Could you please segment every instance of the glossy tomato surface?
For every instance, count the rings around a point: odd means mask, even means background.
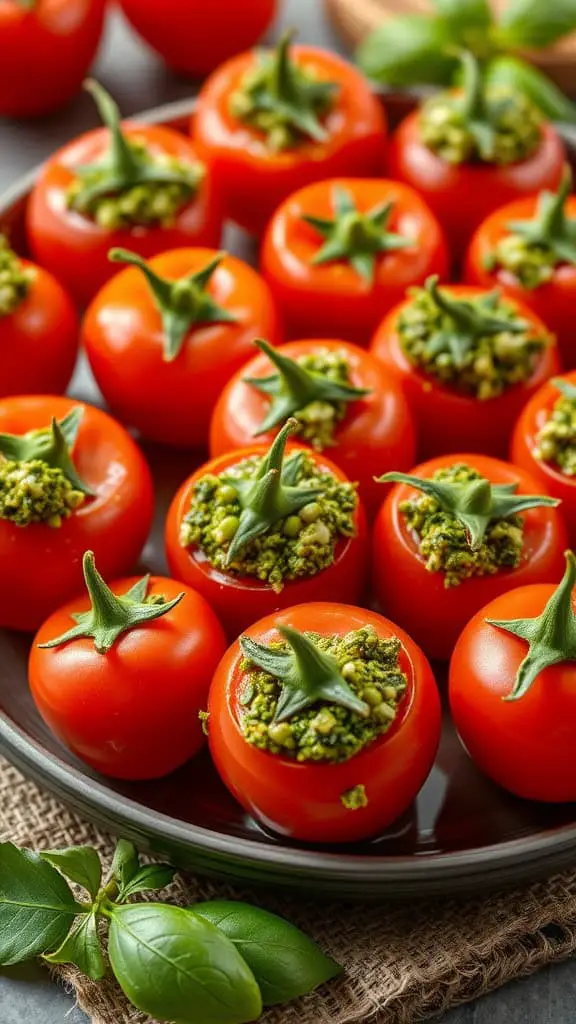
[[[311,182],[337,176],[378,174],[384,157],[386,125],[383,109],[361,74],[342,58],[323,50],[307,46],[290,47],[290,57],[311,71],[319,80],[334,82],[338,85],[334,107],[322,121],[329,137],[321,142],[305,139],[292,148],[279,152],[271,152],[262,133],[232,117],[229,109],[230,97],[237,90],[244,75],[254,67],[257,55],[251,52],[233,58],[215,71],[207,80],[199,94],[197,111],[192,122],[192,132],[198,154],[211,169],[216,187],[224,197],[226,215],[253,233],[260,233],[276,207],[292,192]]]
[[[265,234],[261,254],[261,268],[276,298],[290,337],[317,336],[340,336],[365,345],[384,313],[404,299],[407,287],[423,283],[431,273],[446,278],[450,266],[443,232],[437,220],[421,197],[411,188],[399,182],[353,178],[315,182],[294,193],[273,214]],[[334,220],[333,196],[336,188],[350,194],[358,212],[363,214],[384,203],[394,204],[385,230],[413,240],[413,245],[378,255],[373,283],[362,277],[348,261],[342,260],[316,265],[312,262],[326,239],[302,218],[307,215]]]
[[[211,754],[221,777],[239,803],[263,825],[293,839],[326,843],[352,842],[378,834],[408,808],[428,776],[436,754],[440,736],[440,702],[432,671],[423,653],[409,637],[388,620],[365,609],[334,603],[303,604],[262,619],[247,630],[246,635],[263,643],[277,639],[276,624],[286,624],[303,631],[312,631],[326,635],[339,635],[371,625],[380,637],[398,636],[402,644],[400,663],[408,678],[407,689],[391,729],[346,762],[328,764],[299,762],[258,749],[244,740],[239,721],[241,711],[240,700],[245,674],[241,666],[243,657],[238,642],[232,645],[219,665],[209,695],[209,741]],[[369,804],[352,811],[342,806],[341,795],[357,785],[364,785]]]
[[[37,0],[33,5],[13,0],[3,0],[0,4],[0,115],[14,117],[37,116],[59,108],[77,93],[96,54],[102,33],[106,0]]]
[[[335,339],[312,339],[292,342],[283,346],[282,353],[292,359],[323,350],[344,354],[350,368],[350,383],[355,387],[369,389],[369,395],[348,404],[345,418],[337,426],[334,445],[325,450],[333,463],[340,467],[349,479],[359,483],[359,493],[369,515],[374,515],[382,500],[382,487],[374,481],[374,476],[393,470],[407,471],[414,463],[415,439],[412,418],[405,399],[395,380],[368,353],[354,345]],[[254,442],[256,433],[269,407],[269,400],[260,392],[245,382],[244,378],[267,377],[271,372],[271,363],[264,354],[255,357],[233,376],[223,391],[213,413],[210,431],[210,453],[213,458],[235,449],[246,447]],[[271,431],[255,439],[270,445],[276,433]]]
[[[268,451],[266,445],[254,445],[216,457],[201,467],[186,480],[175,496],[169,510],[166,525],[166,555],[172,575],[198,590],[212,606],[230,638],[235,638],[247,626],[266,615],[300,602],[326,599],[360,601],[364,592],[368,568],[369,539],[364,508],[360,501],[355,514],[356,536],[342,540],[337,544],[334,563],[316,575],[293,581],[287,581],[280,593],[276,593],[269,585],[252,577],[236,577],[216,569],[199,549],[182,547],[179,540],[182,521],[188,511],[196,482],[207,473],[218,475],[231,466],[250,456],[263,455]],[[343,472],[323,455],[315,455],[315,460],[320,468],[331,473],[339,480],[346,482],[347,478]],[[295,445],[289,445],[287,450],[294,450]]]
[[[78,301],[85,305],[118,269],[107,260],[110,247],[126,248],[147,259],[163,251],[184,246],[218,246],[222,227],[220,203],[209,174],[205,176],[193,198],[178,212],[170,226],[136,226],[114,230],[103,227],[90,218],[67,207],[67,189],[74,180],[76,169],[102,160],[108,151],[110,136],[108,129],[100,128],[84,134],[55,153],[46,164],[31,194],[27,209],[27,229],[29,242],[35,258],[58,277]],[[167,155],[186,163],[197,163],[198,157],[188,138],[167,127],[124,123],[123,127],[126,137],[143,141],[152,156]]]
[[[450,667],[449,687],[450,705],[455,725],[468,752],[480,769],[497,783],[518,796],[529,799],[555,802],[576,801],[576,728],[574,710],[576,699],[576,675],[573,662],[565,662],[542,670],[524,697],[513,701],[504,700],[512,691],[518,669],[529,648],[525,641],[487,623],[486,618],[501,620],[536,617],[540,615],[556,587],[551,583],[518,588],[500,596],[481,609],[466,627],[455,648]]]
[[[152,479],[143,455],[123,427],[101,410],[67,397],[25,396],[0,400],[0,433],[22,434],[49,426],[52,415],[60,420],[73,408],[81,406],[84,412],[72,456],[76,472],[95,493],[56,529],[40,522],[21,527],[0,518],[0,579],[10,581],[10,586],[0,588],[0,626],[32,632],[56,608],[83,589],[82,557],[87,549],[93,550],[101,573],[106,578],[114,578],[133,569],[149,533],[153,510]]]
[[[497,457],[506,457],[511,433],[518,415],[529,398],[552,376],[560,370],[560,359],[554,339],[543,351],[530,378],[523,382],[509,387],[499,396],[483,400],[444,385],[435,378],[420,371],[409,359],[402,347],[397,326],[400,315],[410,303],[410,298],[389,313],[377,329],[368,350],[402,386],[416,424],[420,457],[428,457],[451,452],[456,449],[481,452]],[[448,285],[443,290],[455,299],[472,299],[482,294],[483,289],[467,285]],[[539,335],[548,335],[547,328],[532,311],[516,300],[510,300],[517,309],[518,315],[532,324]]]
[[[232,256],[226,256],[212,275],[208,288],[210,297],[236,319],[235,323],[197,324],[190,329],[177,358],[166,362],[162,320],[144,275],[136,268],[125,269],[107,283],[89,307],[83,325],[83,343],[97,383],[115,415],[138,430],[147,438],[180,447],[198,447],[207,443],[210,418],[214,406],[227,380],[252,356],[254,337],[264,337],[277,345],[281,340],[279,325],[273,301],[266,284],[250,266]],[[156,273],[168,279],[178,279],[201,270],[217,256],[214,250],[197,248],[173,250],[152,260],[150,265]]]
[[[119,637],[107,653],[98,653],[91,638],[78,639],[46,650],[38,646],[62,635],[74,625],[73,614],[90,610],[89,597],[79,597],[53,613],[41,627],[32,644],[29,665],[30,688],[38,710],[49,727],[75,755],[103,774],[125,779],[152,779],[168,774],[198,752],[205,743],[198,712],[205,709],[211,677],[225,649],[224,633],[213,611],[199,594],[169,578],[151,577],[146,596],[162,595],[168,602],[184,591],[184,598],[163,617],[139,625]],[[138,581],[134,578],[114,582],[110,588],[120,596]]]
[[[564,563],[563,553],[567,543],[566,528],[560,509],[547,507],[534,508],[522,513],[524,525],[523,552],[520,565],[514,569],[503,569],[492,575],[471,577],[456,586],[444,587],[445,573],[428,571],[415,536],[407,527],[400,507],[403,501],[417,498],[421,492],[408,485],[395,485],[388,491],[375,523],[373,556],[375,592],[379,607],[411,634],[430,658],[448,659],[462,629],[481,607],[499,595],[515,587],[562,578]],[[421,464],[412,471],[413,475],[429,479],[438,469],[464,462],[494,484],[518,484],[518,494],[536,495],[543,492],[536,479],[517,466],[481,455],[467,453],[440,457]],[[387,485],[382,485],[384,495]]]
[[[555,190],[560,183],[565,157],[565,149],[561,138],[551,125],[543,123],[541,143],[535,152],[526,160],[508,165],[474,164],[450,165],[426,146],[421,139],[419,125],[420,111],[409,114],[396,130],[391,140],[389,158],[389,168],[392,175],[419,191],[445,229],[453,255],[458,259],[463,254],[472,234],[481,222],[495,209],[517,198],[535,193],[544,188]]]

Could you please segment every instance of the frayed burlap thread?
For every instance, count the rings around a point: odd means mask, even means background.
[[[186,875],[160,896],[185,904],[214,897],[246,899],[282,914],[316,938],[323,948],[346,967],[343,978],[286,1007],[268,1010],[262,1024],[411,1024],[478,997],[512,979],[531,974],[544,965],[567,958],[576,951],[576,869],[520,889],[476,899],[428,902],[351,904],[315,903],[308,900],[248,891]],[[37,849],[80,844],[94,844],[108,863],[114,846],[113,839],[75,814],[0,758],[0,839]],[[64,966],[54,972],[59,980],[73,989],[78,1003],[94,1024],[156,1024],[130,1007],[114,982],[92,983],[73,968]]]

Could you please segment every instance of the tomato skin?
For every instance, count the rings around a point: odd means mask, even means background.
[[[431,659],[448,659],[460,632],[481,607],[502,593],[515,587],[561,578],[564,566],[563,553],[567,545],[566,525],[559,509],[542,507],[524,511],[524,550],[522,563],[515,569],[502,570],[492,576],[473,577],[454,587],[444,588],[444,574],[429,572],[399,509],[403,501],[418,495],[418,491],[406,485],[394,485],[386,497],[375,523],[373,540],[374,588],[379,607],[408,631]],[[538,494],[542,491],[535,479],[517,466],[485,456],[465,453],[439,457],[419,465],[411,473],[421,477],[430,477],[439,469],[463,461],[495,484],[517,483],[519,494]]]
[[[212,758],[224,782],[241,805],[262,824],[294,839],[313,842],[352,842],[372,836],[381,831],[407,809],[426,779],[434,761],[440,737],[440,701],[433,674],[426,658],[410,637],[392,623],[373,612],[343,604],[319,602],[299,605],[262,619],[246,630],[245,634],[262,642],[276,638],[275,628],[278,623],[287,624],[301,630],[340,635],[371,624],[381,637],[398,636],[402,644],[401,663],[408,676],[409,686],[397,718],[390,730],[348,761],[336,764],[300,763],[261,750],[247,743],[241,732],[238,720],[238,695],[243,676],[240,666],[242,658],[238,640],[230,647],[217,669],[209,694],[209,742]],[[369,805],[353,811],[346,810],[340,799],[343,793],[359,784],[365,785]]]
[[[529,648],[526,642],[485,622],[486,617],[501,620],[539,616],[556,588],[556,583],[543,583],[511,590],[484,606],[465,628],[454,650],[450,666],[449,693],[452,716],[463,743],[477,766],[496,783],[520,797],[556,803],[576,800],[576,776],[574,708],[576,700],[576,675],[571,661],[542,670],[524,697],[514,701],[502,700],[512,691],[517,671]]]
[[[555,190],[560,183],[566,157],[564,144],[551,124],[542,124],[542,139],[539,148],[526,160],[505,166],[464,164],[450,165],[431,150],[421,140],[419,126],[420,111],[416,110],[403,120],[392,136],[389,157],[389,168],[391,176],[405,182],[419,191],[445,229],[454,256],[462,256],[472,234],[482,221],[495,209],[517,198],[537,192],[545,188]]]
[[[121,6],[128,20],[147,43],[176,71],[196,77],[204,77],[225,60],[255,44],[273,20],[277,6],[276,0],[252,0],[248,3],[239,3],[235,0],[214,0],[208,5],[202,0],[166,0],[161,5],[155,0],[121,0]]]
[[[408,287],[423,283],[431,273],[446,279],[449,267],[448,253],[443,231],[426,204],[412,189],[398,182],[357,178],[347,178],[313,183],[293,193],[274,213],[268,225],[261,250],[261,269],[272,290],[284,319],[289,337],[322,336],[334,337],[341,335],[348,340],[365,345],[385,312],[402,300]],[[332,220],[334,216],[332,194],[334,187],[343,188],[353,196],[357,209],[362,213],[383,202],[392,201],[396,204],[387,229],[416,239],[414,247],[387,252],[378,258],[374,285],[368,283],[345,261],[315,266],[311,261],[324,241],[316,230],[301,219],[305,213]]]
[[[226,382],[252,356],[254,337],[264,337],[276,346],[282,340],[274,303],[265,283],[251,267],[232,256],[226,256],[213,275],[208,290],[215,301],[237,317],[238,322],[193,326],[178,356],[171,362],[165,361],[161,318],[143,274],[133,267],[124,270],[106,284],[88,308],[83,326],[83,343],[95,378],[109,406],[121,420],[134,426],[147,438],[179,447],[197,447],[206,444],[212,410]],[[175,279],[202,269],[218,254],[213,249],[175,249],[152,260],[150,265],[160,276]]]
[[[88,69],[93,61],[101,39],[107,0],[38,0],[32,10],[28,11],[16,0],[5,0],[0,5],[0,116],[19,117],[38,116],[59,108],[68,102],[79,90]]]
[[[37,646],[63,634],[72,626],[71,613],[90,609],[89,597],[79,597],[58,610],[43,623],[32,645],[29,663],[29,678],[32,695],[40,714],[52,731],[73,753],[102,774],[131,780],[159,778],[169,773],[196,754],[205,743],[198,711],[205,709],[211,677],[226,647],[223,630],[211,608],[198,593],[168,578],[151,577],[148,594],[163,594],[168,601],[184,590],[184,599],[164,616],[122,635],[105,655],[97,653],[92,639],[79,639],[55,648],[41,649]],[[137,582],[137,577],[113,582],[111,589],[120,595]]]
[[[55,278],[46,270],[22,259],[21,264],[24,269],[33,269],[35,275],[27,296],[9,316],[0,317],[0,351],[2,355],[2,371],[0,375],[0,398],[11,395],[41,393],[59,394],[65,391],[72,375],[78,353],[79,337],[79,325],[77,313],[69,296]]]
[[[266,584],[251,577],[236,578],[214,568],[198,550],[183,548],[179,542],[180,526],[187,511],[196,481],[207,473],[219,474],[229,467],[252,455],[264,455],[267,450],[267,445],[253,445],[215,457],[194,472],[182,485],[174,498],[169,510],[166,523],[166,555],[171,574],[194,588],[203,595],[214,609],[229,637],[235,638],[248,626],[264,616],[302,601],[320,601],[329,596],[334,599],[360,601],[363,596],[368,568],[369,541],[365,510],[360,501],[355,516],[356,536],[341,540],[337,547],[335,563],[314,576],[295,581],[287,581],[279,595]],[[315,460],[322,469],[329,471],[339,480],[346,482],[347,478],[341,470],[323,455],[314,455]],[[289,444],[287,451],[303,446]]]
[[[36,260],[55,274],[81,304],[87,304],[96,293],[117,271],[117,266],[107,260],[110,247],[126,248],[147,259],[169,249],[187,246],[218,247],[222,228],[220,202],[208,173],[203,180],[191,201],[178,212],[171,226],[137,226],[112,231],[66,206],[66,192],[75,175],[75,169],[101,160],[107,151],[109,140],[108,128],[99,128],[82,135],[55,153],[44,167],[30,197],[27,208],[26,223],[29,243]],[[169,128],[127,122],[122,124],[126,138],[136,137],[144,141],[152,154],[167,154],[183,161],[196,162],[199,157],[187,137]]]
[[[369,516],[374,515],[382,500],[382,487],[374,481],[374,476],[393,470],[407,471],[413,465],[415,453],[415,437],[411,415],[403,395],[397,385],[365,351],[349,343],[333,339],[310,339],[287,343],[282,349],[283,354],[294,359],[320,349],[345,353],[351,370],[350,381],[354,386],[369,388],[372,392],[364,398],[349,405],[346,417],[337,427],[335,446],[325,449],[330,458],[349,478],[359,483],[359,494]],[[210,455],[216,457],[232,450],[250,445],[269,405],[265,396],[243,381],[244,377],[263,377],[269,375],[271,364],[266,356],[258,355],[235,374],[223,391],[213,413],[210,430]],[[270,445],[274,436],[273,430],[256,439]]]
[[[401,384],[416,423],[420,458],[426,458],[451,452],[457,443],[460,450],[476,451],[497,457],[505,457],[514,423],[526,402],[548,379],[560,371],[560,361],[556,344],[551,344],[544,349],[532,375],[528,380],[507,388],[503,394],[483,401],[444,386],[433,377],[422,373],[412,364],[402,348],[397,328],[397,321],[404,308],[410,304],[410,298],[390,312],[377,329],[368,350]],[[484,290],[473,285],[446,285],[443,290],[454,299],[470,299],[480,295]],[[509,300],[517,307],[518,315],[534,324],[540,334],[548,334],[546,327],[532,311],[516,300]]]
[[[534,289],[526,289],[509,270],[500,267],[491,272],[484,267],[485,258],[492,254],[498,242],[510,234],[506,227],[511,221],[532,219],[537,209],[538,198],[533,196],[510,203],[494,212],[480,225],[472,238],[466,255],[465,268],[465,279],[470,283],[491,289],[498,287],[504,295],[521,301],[535,313],[557,337],[563,365],[567,370],[576,366],[576,334],[573,323],[574,309],[576,302],[576,266],[563,264],[555,268],[550,281]],[[571,219],[576,219],[576,196],[569,196],[565,205],[566,215]]]
[[[0,626],[33,632],[52,611],[83,588],[82,557],[87,549],[93,550],[103,578],[114,578],[133,569],[148,536],[153,514],[153,492],[151,476],[143,455],[125,430],[103,411],[71,398],[44,396],[9,397],[0,402],[0,433],[22,433],[48,426],[52,415],[60,420],[74,407],[83,406],[84,414],[72,454],[75,467],[80,476],[96,494],[55,529],[40,523],[33,523],[23,528],[0,518],[0,578],[11,582],[0,590]]]
[[[211,170],[217,190],[223,194],[226,216],[254,234],[260,234],[274,210],[292,192],[313,181],[350,174],[369,176],[378,174],[384,159],[386,124],[383,108],[360,73],[343,59],[324,50],[308,46],[290,47],[291,58],[314,69],[319,79],[337,82],[340,88],[334,106],[323,122],[329,134],[327,141],[305,140],[292,149],[277,153],[270,152],[261,134],[230,116],[228,105],[241,80],[257,59],[255,53],[248,52],[232,58],[216,70],[207,80],[199,93],[197,111],[192,120],[191,131],[198,154]]]

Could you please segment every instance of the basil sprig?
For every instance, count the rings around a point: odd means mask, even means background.
[[[171,882],[176,870],[167,864],[142,864],[132,843],[119,840],[108,877],[103,879],[100,857],[94,848],[86,846],[35,853],[7,843],[0,844],[0,967],[41,956],[50,964],[73,963],[96,982],[112,972],[131,1004],[156,1019],[182,1024],[244,1024],[258,1019],[263,1005],[281,1004],[306,993],[339,973],[341,968],[296,927],[278,917],[243,903],[217,901],[184,908],[165,903],[129,902],[138,893],[161,889]],[[83,889],[90,898],[85,901],[76,898],[66,879]],[[108,927],[106,955],[102,942],[105,923]]]

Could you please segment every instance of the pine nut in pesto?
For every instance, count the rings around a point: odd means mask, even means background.
[[[24,268],[19,258],[11,248],[6,237],[0,233],[0,318],[11,315],[24,300],[27,296],[35,276],[34,268]]]
[[[571,477],[576,475],[576,387],[568,382],[561,379],[557,379],[550,382],[558,388],[560,395],[556,401],[549,417],[543,425],[536,436],[536,444],[532,454],[538,460],[554,464],[564,474]]]

